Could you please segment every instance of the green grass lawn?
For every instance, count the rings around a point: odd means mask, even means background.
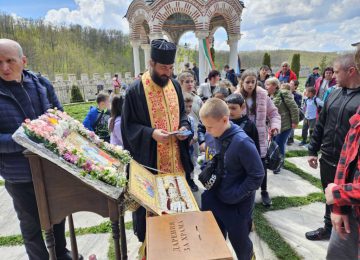
[[[76,104],[76,103],[65,105],[64,106],[64,110],[71,116],[81,122],[82,122],[89,111],[89,108],[92,106],[96,106],[96,102],[86,102],[84,103],[80,103]]]

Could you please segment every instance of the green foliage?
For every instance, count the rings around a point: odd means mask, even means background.
[[[294,54],[292,60],[291,65],[291,69],[297,76],[297,78],[299,78],[300,66],[301,66],[300,61],[300,54],[298,53],[296,54]]]
[[[265,52],[264,55],[262,65],[267,65],[270,69],[271,67],[271,58],[269,53]]]
[[[71,116],[77,120],[81,122],[82,122],[89,111],[90,106],[96,106],[96,102],[87,102],[85,103],[64,105],[64,110]]]
[[[28,68],[34,71],[39,71],[43,74],[46,74],[50,79],[54,78],[55,73],[75,73],[79,78],[81,73],[86,73],[125,72],[129,71],[133,73],[133,54],[128,35],[124,35],[123,32],[115,30],[101,30],[88,27],[82,27],[78,25],[55,27],[47,24],[42,20],[37,20],[15,19],[9,15],[0,13],[0,38],[6,38],[13,39],[19,42],[23,48],[24,52],[28,59]],[[140,51],[140,60],[143,60],[143,51]]]
[[[84,98],[83,98],[80,90],[78,86],[74,85],[73,85],[71,89],[71,103],[75,103],[84,102]]]
[[[321,73],[324,72],[325,68],[328,66],[327,57],[328,56],[324,55],[321,60],[319,65]]]
[[[23,239],[21,235],[14,235],[10,236],[0,237],[0,246],[11,246],[22,245],[24,243]]]
[[[4,183],[6,183],[2,180],[0,180],[0,186],[4,186]]]
[[[308,155],[308,151],[306,150],[294,150],[292,151],[287,151],[286,154],[285,158],[298,157],[303,157]]]

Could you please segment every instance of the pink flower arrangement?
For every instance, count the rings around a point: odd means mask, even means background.
[[[121,147],[110,144],[102,140],[93,132],[85,128],[81,123],[74,119],[64,112],[55,109],[50,109],[45,114],[34,120],[26,119],[22,125],[26,134],[27,135],[36,142],[45,144],[44,146],[61,157],[66,161],[82,169],[81,174],[84,176],[89,175],[110,185],[122,187],[126,185],[126,174],[120,169],[116,169],[112,167],[104,167],[95,163],[84,156],[81,152],[77,151],[73,144],[69,143],[66,138],[72,131],[78,132],[81,135],[96,145],[101,149],[107,152],[119,160],[123,165],[127,165],[130,162],[131,158],[128,151],[122,149]]]

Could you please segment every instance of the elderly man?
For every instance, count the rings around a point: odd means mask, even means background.
[[[340,164],[339,159],[345,137],[350,128],[349,119],[355,114],[360,103],[360,74],[355,65],[354,54],[347,54],[338,57],[334,63],[334,72],[339,88],[332,91],[324,105],[316,125],[308,148],[310,156],[308,160],[310,166],[314,168],[318,167],[318,153],[321,149],[320,168],[320,175],[323,188],[325,190],[329,184],[334,182],[337,164]],[[326,240],[330,238],[332,228],[332,224],[330,216],[330,207],[326,205],[324,220],[325,226],[313,231],[307,232],[305,235],[308,240]]]
[[[54,92],[53,88],[48,81],[43,78],[39,79],[33,72],[23,70],[27,60],[23,53],[21,46],[15,41],[7,39],[0,39],[0,174],[5,180],[5,187],[12,198],[14,207],[20,222],[20,227],[27,253],[30,260],[42,260],[49,259],[49,255],[44,242],[42,235],[35,195],[30,169],[28,161],[22,153],[24,148],[13,141],[11,136],[18,128],[26,118],[34,119],[43,114],[46,110],[52,106],[62,108]],[[56,251],[57,259],[63,260],[72,259],[70,251],[66,249],[65,230],[65,219],[59,224],[54,226],[54,234],[56,242]]]
[[[275,77],[278,78],[281,83],[290,83],[291,80],[297,80],[297,77],[295,73],[291,70],[288,62],[284,62],[281,64],[281,68],[275,75]]]
[[[151,52],[150,71],[145,72],[142,76],[140,80],[136,80],[127,91],[124,102],[121,126],[124,148],[128,150],[135,160],[161,173],[177,173],[190,175],[193,170],[193,166],[189,151],[189,137],[178,134],[175,135],[171,132],[189,130],[192,129],[186,115],[184,102],[182,92],[179,83],[171,79],[176,52],[176,45],[160,38],[159,40],[153,40],[151,44]],[[134,224],[134,231],[142,243],[145,238],[146,223],[145,220],[146,211],[142,207],[133,214]]]

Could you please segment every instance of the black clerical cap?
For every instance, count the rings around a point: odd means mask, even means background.
[[[167,65],[174,64],[175,60],[176,50],[176,45],[173,43],[169,42],[164,39],[156,39],[151,42],[151,59],[156,62]]]

